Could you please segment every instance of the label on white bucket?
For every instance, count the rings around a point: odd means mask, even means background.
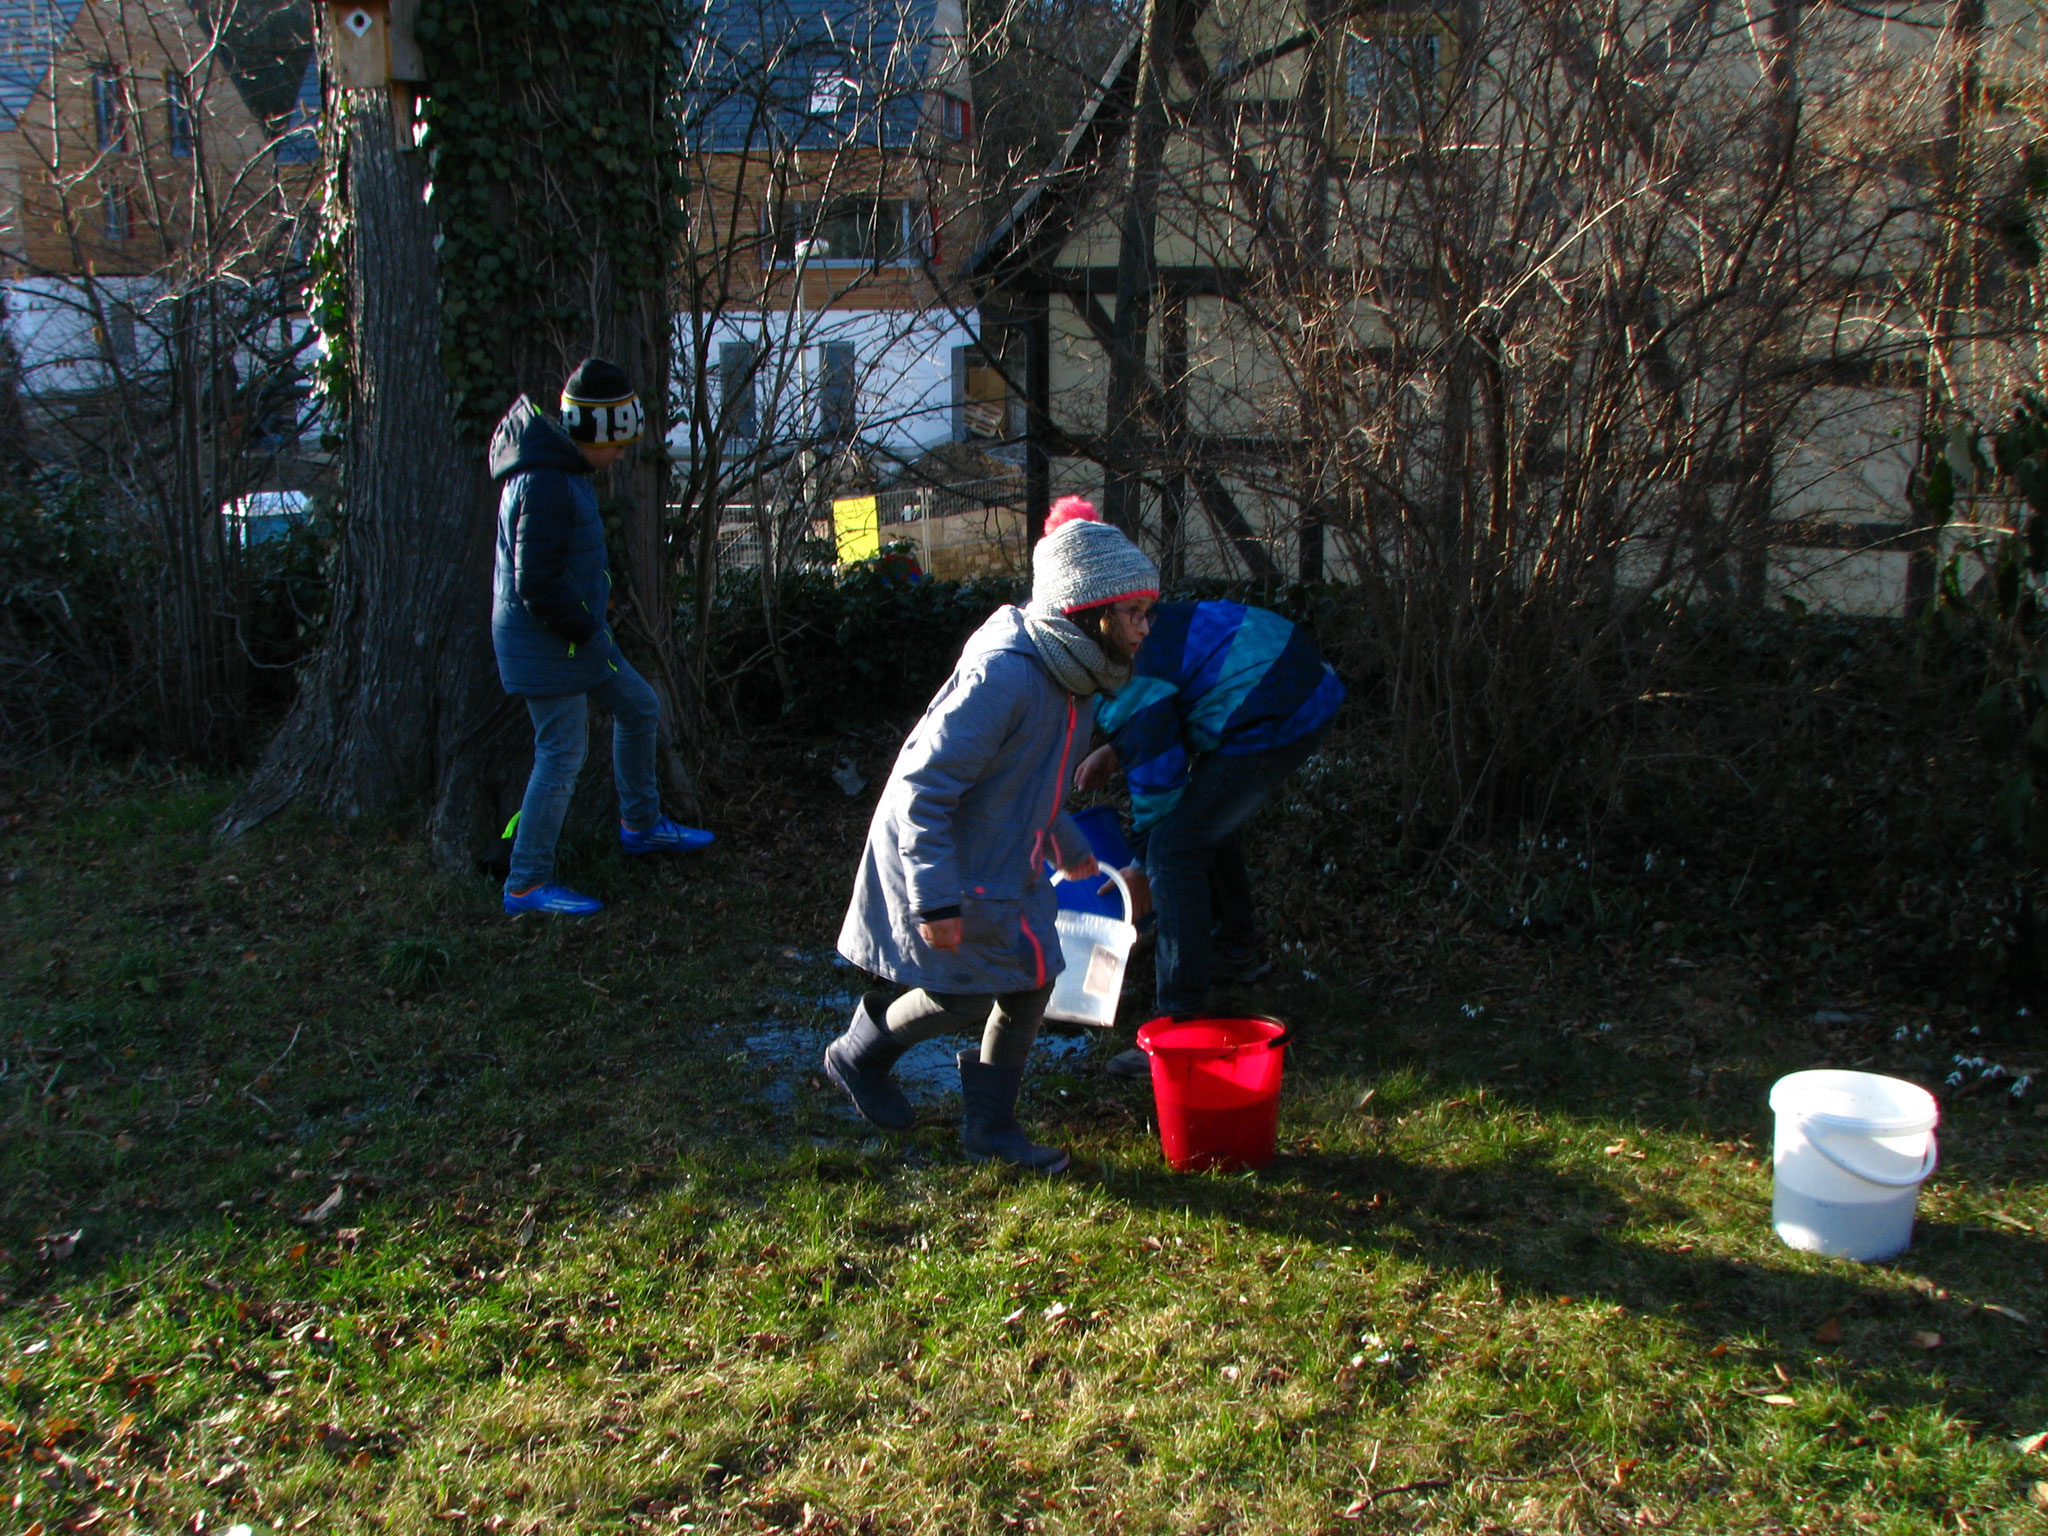
[[[1116,995],[1120,990],[1124,968],[1124,957],[1110,946],[1095,944],[1082,985],[1084,992],[1091,996],[1107,997]]]

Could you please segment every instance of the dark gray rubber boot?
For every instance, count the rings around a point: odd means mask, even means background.
[[[1070,1158],[1063,1148],[1034,1144],[1020,1128],[1014,1113],[1022,1082],[1023,1073],[981,1063],[978,1050],[968,1049],[956,1056],[963,1096],[962,1143],[970,1158],[976,1161],[1000,1160],[1030,1171],[1053,1175],[1065,1170]]]
[[[916,1122],[915,1110],[889,1073],[905,1048],[892,1041],[882,1020],[890,999],[888,993],[872,992],[862,997],[845,1032],[826,1047],[822,1065],[826,1076],[846,1094],[864,1119],[885,1130],[907,1130]]]

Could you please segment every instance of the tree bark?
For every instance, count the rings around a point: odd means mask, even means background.
[[[1132,534],[1140,528],[1145,432],[1144,410],[1148,391],[1146,352],[1157,279],[1155,241],[1161,164],[1168,134],[1166,74],[1181,24],[1181,0],[1147,0],[1140,69],[1129,147],[1127,199],[1119,229],[1116,300],[1109,348],[1105,434],[1110,450],[1103,510],[1104,519]]]
[[[433,858],[443,868],[466,871],[495,856],[499,819],[522,786],[530,752],[522,710],[501,691],[488,635],[495,501],[480,453],[459,446],[441,359],[434,217],[422,197],[422,168],[397,149],[385,95],[373,90],[340,97],[353,314],[349,335],[352,389],[343,476],[347,512],[340,543],[334,603],[324,646],[304,677],[296,704],[248,785],[215,825],[218,836],[235,838],[297,800],[343,819],[428,803]]]

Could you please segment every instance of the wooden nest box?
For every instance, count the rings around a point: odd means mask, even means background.
[[[418,0],[324,0],[325,27],[334,83],[341,88],[360,88],[423,83],[427,77],[414,29]]]

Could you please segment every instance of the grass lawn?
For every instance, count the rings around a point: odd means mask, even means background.
[[[1863,1266],[1788,1252],[1770,1232],[1768,1084],[1786,1069],[1854,1063],[1939,1084],[1966,1026],[1960,1011],[1846,1010],[1835,1020],[1756,960],[1547,946],[1413,917],[1359,940],[1295,950],[1255,1002],[1294,1023],[1278,1161],[1261,1176],[1173,1176],[1160,1162],[1146,1090],[1100,1073],[1118,1038],[1042,1045],[1026,1118],[1073,1148],[1072,1174],[1043,1182],[963,1162],[939,1071],[916,1076],[930,1121],[899,1141],[855,1122],[813,1069],[858,980],[829,953],[866,807],[792,766],[724,798],[719,845],[692,860],[630,861],[597,844],[567,848],[564,874],[614,905],[590,922],[502,918],[492,883],[431,873],[407,827],[287,821],[222,850],[204,832],[232,786],[179,778],[18,782],[0,809],[0,1528],[10,1532],[222,1530],[239,1518],[284,1531],[1329,1532],[1358,1531],[2048,1532],[2048,1122],[1998,1085],[1944,1099],[1943,1166],[1922,1197],[1915,1247],[1897,1263]]]

